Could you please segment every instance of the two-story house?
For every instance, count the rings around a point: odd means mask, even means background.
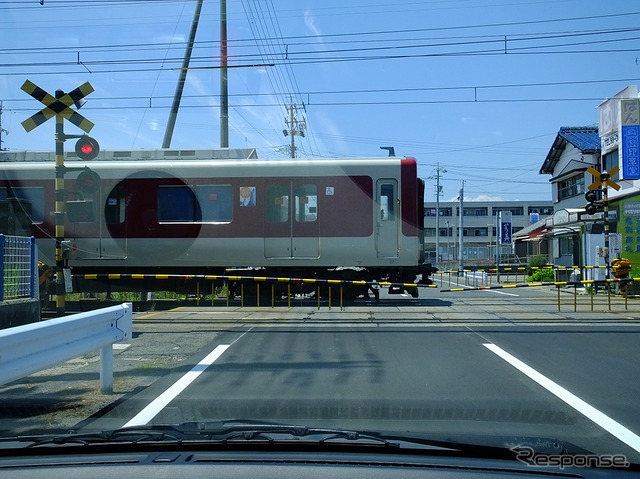
[[[583,265],[588,264],[586,252],[598,245],[603,246],[602,231],[584,217],[586,201],[584,195],[588,187],[593,181],[593,175],[586,170],[591,166],[599,170],[600,160],[600,138],[596,125],[585,127],[561,127],[540,170],[540,174],[551,174],[552,196],[554,215],[546,220],[546,228],[551,240],[550,257],[549,261],[557,266],[566,266]]]

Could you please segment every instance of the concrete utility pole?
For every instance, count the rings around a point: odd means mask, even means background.
[[[297,118],[298,107],[293,102],[293,100],[290,96],[290,105],[286,107],[289,116],[285,120],[287,127],[283,131],[284,136],[290,136],[290,143],[289,147],[290,157],[295,159],[296,155],[295,137],[298,135],[302,137],[305,137],[306,121],[303,116],[302,121]]]
[[[162,144],[162,148],[170,148],[173,133],[181,100],[192,51],[202,6],[203,0],[198,0],[196,7],[186,50],[182,66],[171,109],[169,118]]]
[[[458,252],[459,272],[459,276],[463,276],[463,272],[464,268],[463,263],[463,220],[464,188],[464,179],[460,188],[459,199],[459,245]]]
[[[8,134],[7,130],[2,128],[2,119],[3,107],[3,103],[4,102],[0,101],[0,151],[3,151],[4,149],[2,145],[3,142],[2,137],[3,134]]]
[[[227,43],[227,23],[226,0],[220,0],[220,55],[221,65],[220,72],[220,102],[221,106],[220,117],[220,147],[225,148],[229,147],[229,136],[228,121],[229,117],[228,86],[228,81],[227,68],[228,64]]]
[[[440,176],[441,173],[445,173],[448,171],[445,169],[440,167],[439,161],[437,164],[435,177],[431,175],[430,179],[436,178],[436,244],[435,263],[438,264],[439,262],[439,215],[439,199],[441,195]],[[448,235],[448,229],[447,232]]]

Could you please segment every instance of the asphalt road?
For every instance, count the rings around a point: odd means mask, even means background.
[[[44,414],[53,424],[61,422],[65,411],[74,410],[69,419],[74,428],[108,429],[131,425],[244,418],[342,428],[427,431],[440,434],[492,434],[559,438],[599,454],[625,454],[631,461],[640,462],[640,419],[637,399],[640,395],[640,347],[640,304],[613,298],[610,311],[606,295],[598,295],[592,312],[589,297],[579,296],[575,312],[572,291],[562,293],[562,308],[558,311],[555,289],[520,289],[442,293],[430,289],[419,299],[397,296],[378,305],[362,303],[344,308],[244,308],[206,307],[137,313],[134,318],[134,340],[116,350],[116,392],[84,410],[81,402],[97,394],[97,362],[91,358],[55,371],[46,371],[0,389],[0,414],[4,429],[36,424],[26,409],[18,421],[13,407],[44,396],[58,402],[53,415]]]

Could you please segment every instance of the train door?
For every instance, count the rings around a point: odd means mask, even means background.
[[[398,194],[397,181],[394,179],[377,179],[375,210],[376,218],[376,248],[378,257],[393,258],[398,257],[398,239],[400,211],[399,210],[400,206]]]
[[[300,181],[279,180],[266,183],[265,226],[265,257],[270,258],[319,258],[318,196],[316,183]]]

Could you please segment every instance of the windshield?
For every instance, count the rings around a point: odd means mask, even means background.
[[[535,467],[527,453],[543,443],[546,456],[577,454],[567,465],[614,466],[640,463],[639,371],[640,187],[638,38],[640,10],[631,2],[484,0],[385,2],[206,0],[0,1],[0,328],[0,437],[60,435],[165,425],[207,430],[211,441],[230,433],[245,441],[281,433],[301,441],[333,433],[338,441],[399,435],[505,447]]]

